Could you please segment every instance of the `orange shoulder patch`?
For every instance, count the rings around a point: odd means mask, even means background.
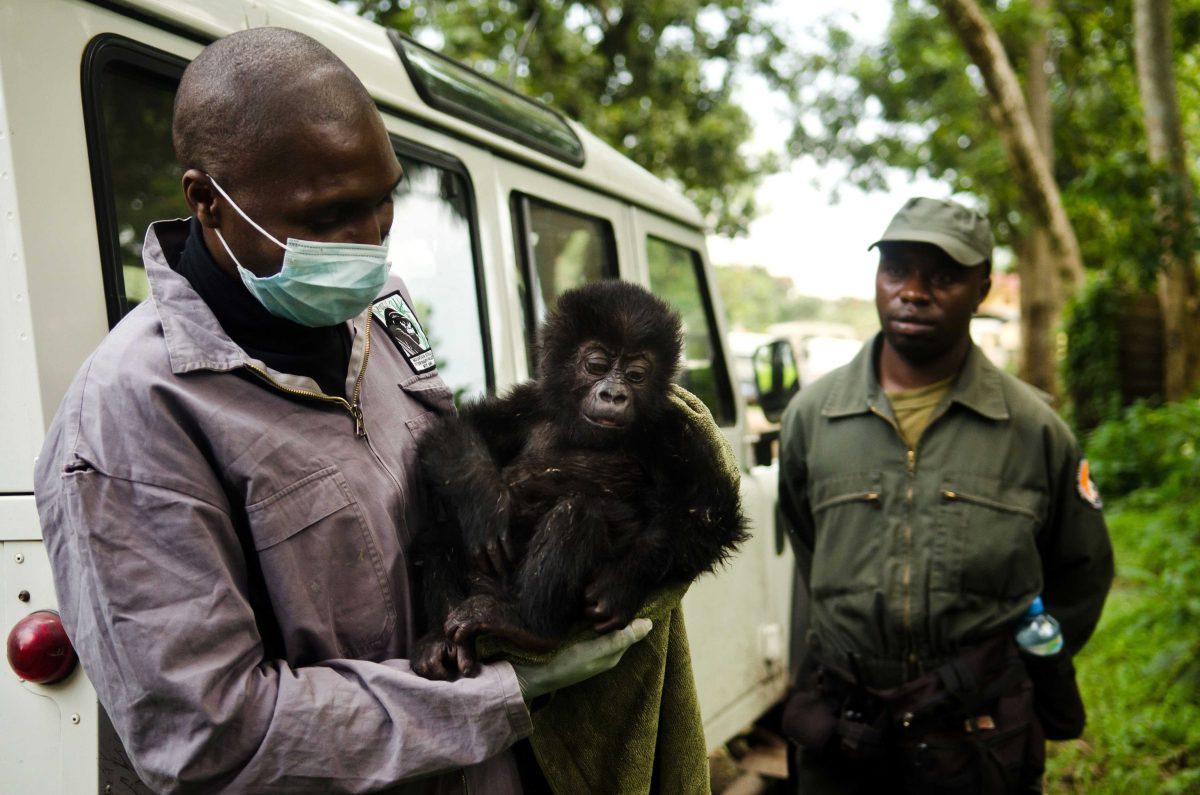
[[[1102,508],[1103,502],[1097,486],[1090,476],[1090,467],[1087,459],[1081,459],[1078,470],[1077,477],[1077,491],[1082,499],[1096,509]]]

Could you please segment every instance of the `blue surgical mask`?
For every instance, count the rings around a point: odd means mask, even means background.
[[[388,248],[384,245],[358,244],[309,241],[288,238],[286,246],[243,212],[210,175],[213,186],[246,221],[285,252],[281,272],[262,278],[243,267],[224,239],[219,229],[213,229],[223,247],[237,266],[241,279],[251,294],[273,315],[310,327],[333,326],[357,316],[377,297],[389,273]]]

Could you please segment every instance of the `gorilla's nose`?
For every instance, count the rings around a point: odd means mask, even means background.
[[[611,385],[602,388],[599,393],[600,399],[604,402],[613,404],[615,406],[623,406],[629,399],[628,391],[623,386],[617,385]]]

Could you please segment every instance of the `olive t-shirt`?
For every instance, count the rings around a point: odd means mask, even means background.
[[[935,409],[952,386],[955,376],[917,389],[886,392],[902,437],[910,449],[914,449],[922,434],[928,425]]]

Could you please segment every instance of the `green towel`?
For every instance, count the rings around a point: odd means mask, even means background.
[[[649,599],[637,616],[651,619],[654,625],[647,637],[630,647],[615,668],[553,694],[543,706],[532,711],[533,731],[529,739],[542,773],[555,793],[649,793],[653,784],[655,793],[710,793],[705,740],[680,601],[688,584],[663,589]],[[485,659],[501,656],[516,663],[541,664],[554,656],[501,647],[481,637],[479,653]],[[563,645],[597,637],[595,631],[583,629]]]
[[[650,793],[710,793],[706,746],[680,600],[691,584],[681,583],[652,594],[637,616],[652,619],[654,627],[646,638],[630,647],[614,669],[553,694],[545,705],[532,711],[533,729],[530,742],[543,774],[555,793]],[[710,441],[714,459],[736,484],[741,478],[736,459],[703,402],[676,385],[670,400],[697,432]],[[556,653],[539,654],[503,647],[487,638],[479,639],[479,655],[484,659],[505,658],[513,662],[532,664],[545,663]],[[591,629],[580,630],[563,645],[597,637]]]
[[[701,399],[676,384],[672,384],[672,391],[669,398],[672,403],[686,418],[692,427],[692,432],[703,437],[708,443],[714,459],[720,468],[734,485],[735,490],[739,487],[741,473],[736,457],[712,416],[710,411]]]

